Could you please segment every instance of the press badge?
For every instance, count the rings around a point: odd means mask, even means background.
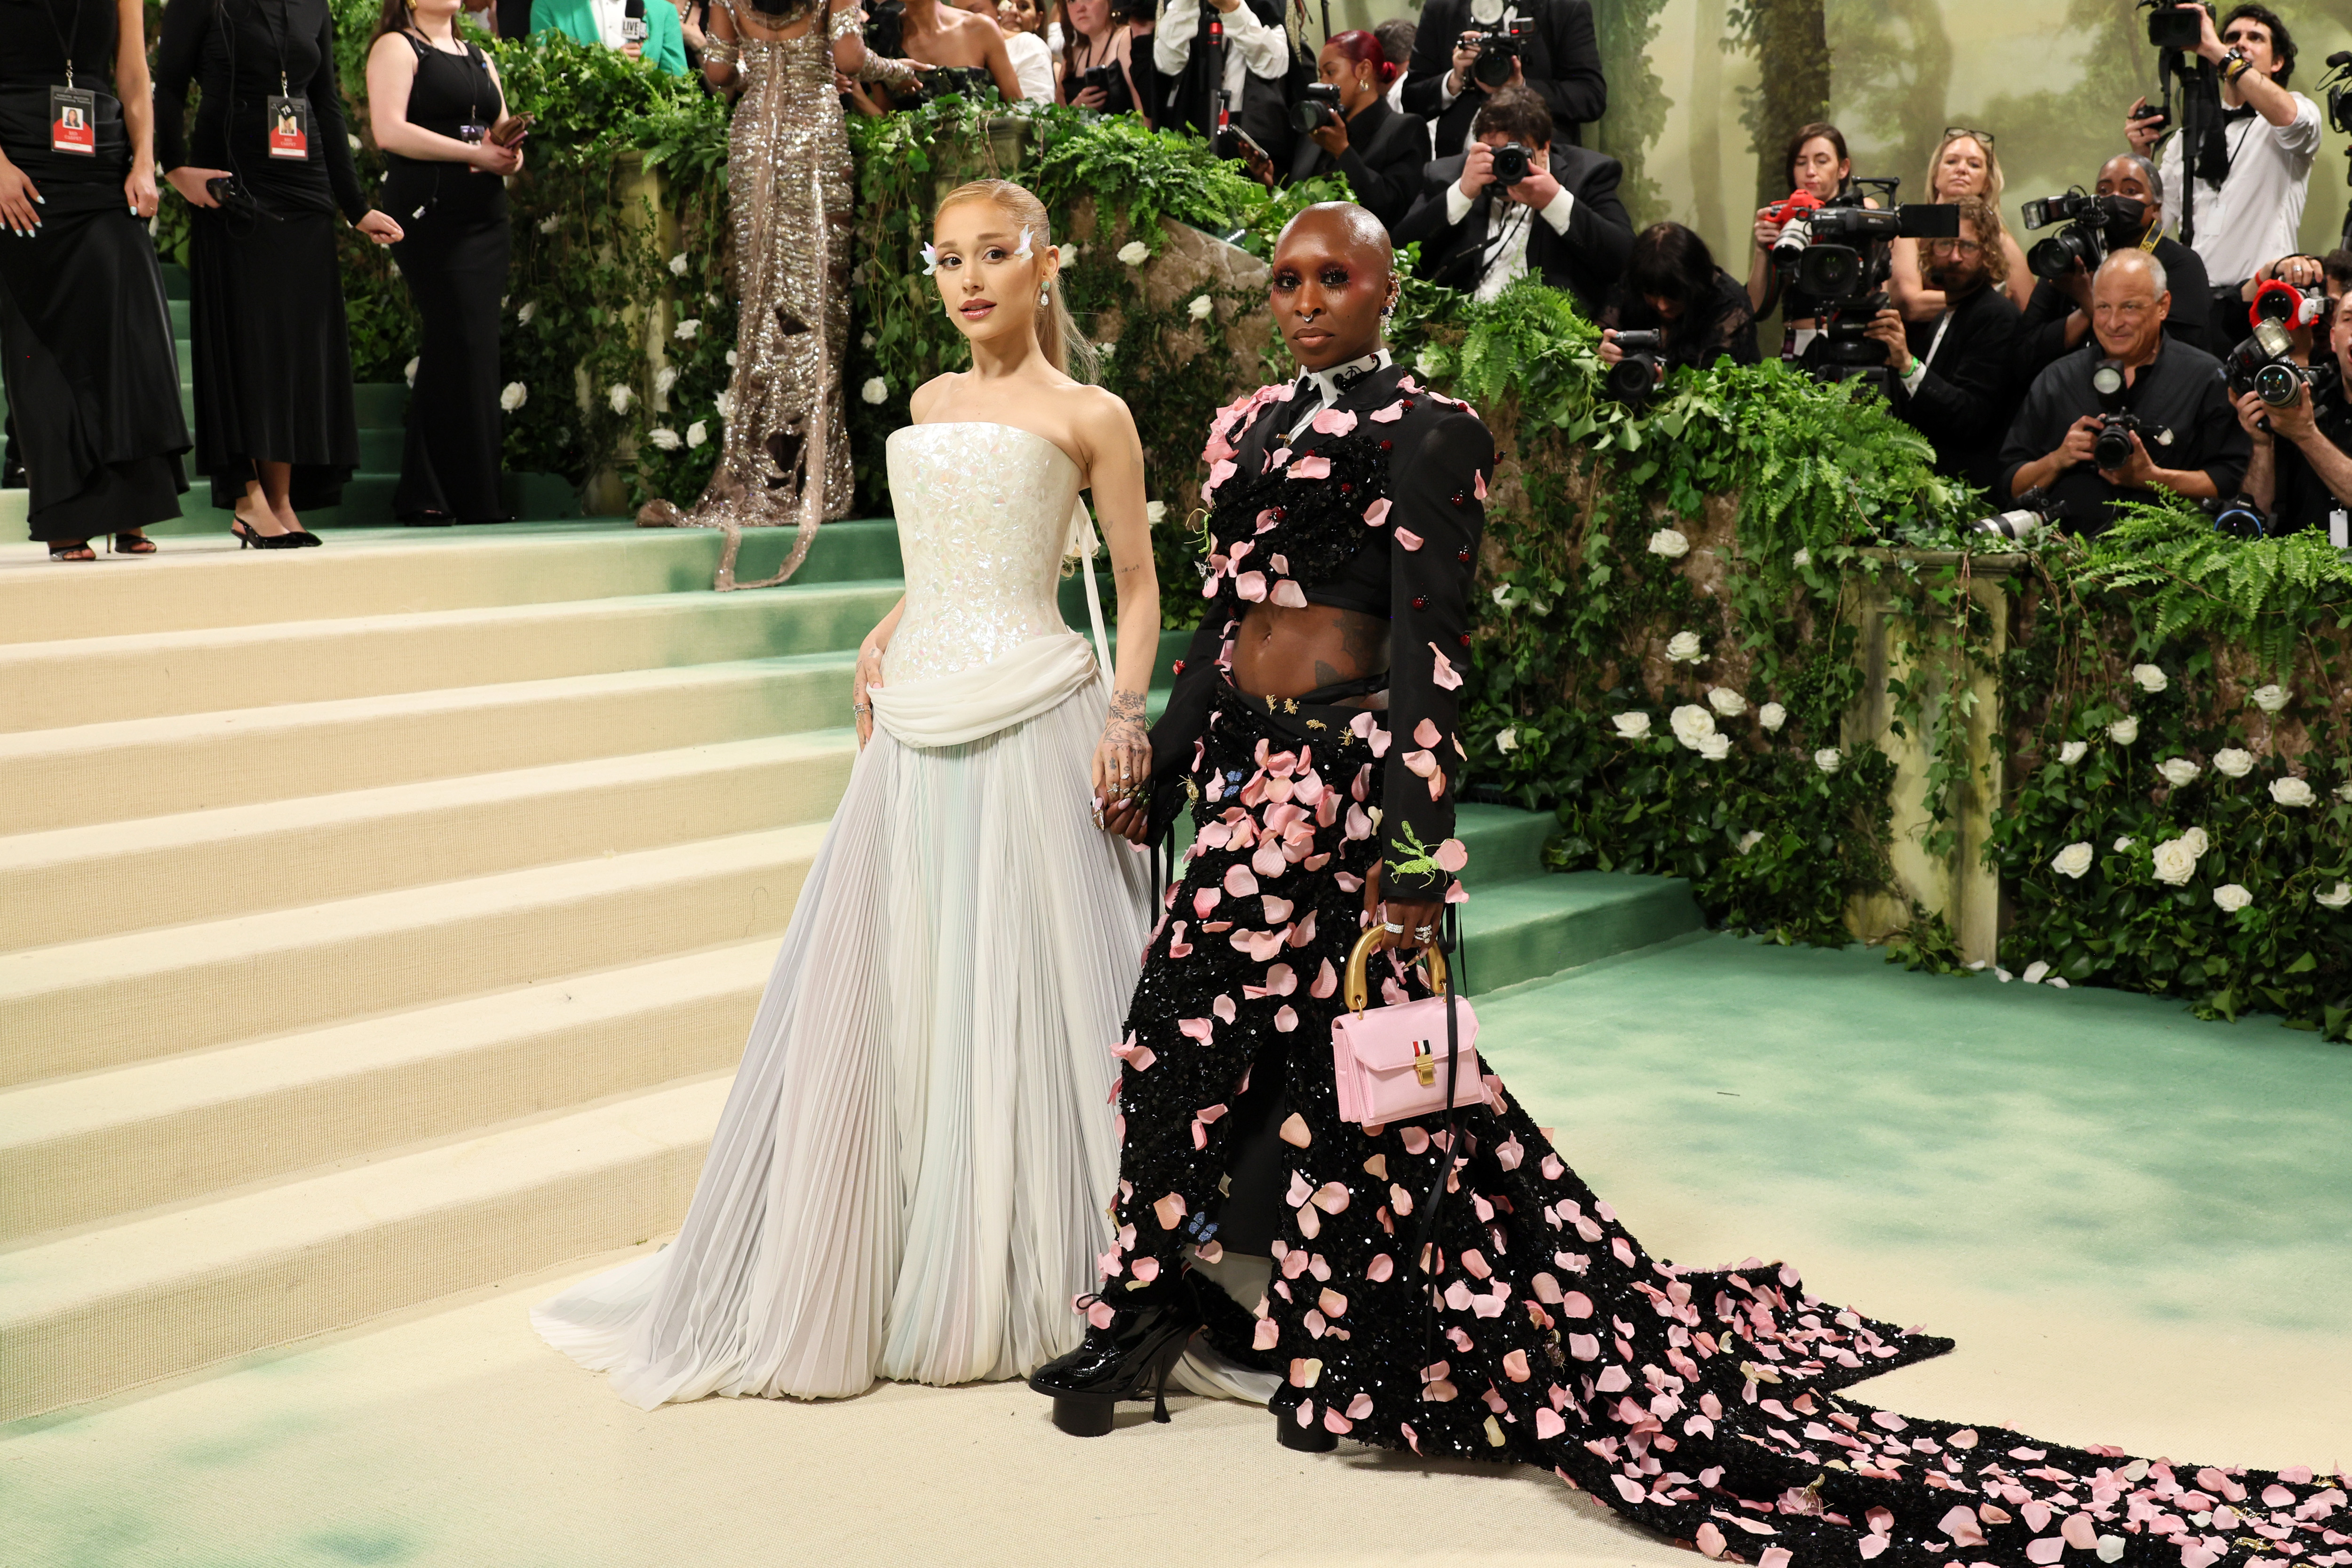
[[[52,152],[89,156],[95,155],[95,93],[90,89],[52,86],[49,90]]]
[[[306,97],[271,95],[267,98],[265,106],[268,153],[271,158],[293,161],[307,161],[309,110]]]

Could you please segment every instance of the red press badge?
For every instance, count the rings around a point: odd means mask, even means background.
[[[294,161],[307,161],[309,149],[308,139],[309,111],[306,97],[272,95],[267,98],[265,106],[268,152],[270,158]]]
[[[52,152],[95,156],[95,95],[91,90],[53,86],[49,90]]]

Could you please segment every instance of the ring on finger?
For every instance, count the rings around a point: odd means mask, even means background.
[[[1383,921],[1382,929],[1391,936],[1402,936],[1405,929],[1400,923]]]

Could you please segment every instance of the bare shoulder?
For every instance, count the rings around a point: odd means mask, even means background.
[[[1073,382],[1057,394],[1069,413],[1072,426],[1092,454],[1102,456],[1139,448],[1139,438],[1131,410],[1122,398],[1104,388]]]
[[[910,396],[909,411],[912,423],[924,423],[929,411],[963,379],[962,372],[949,371],[935,377],[917,389]]]
[[[388,31],[379,35],[370,47],[368,60],[371,65],[380,60],[389,60],[413,64],[415,57],[405,38],[399,32]]]

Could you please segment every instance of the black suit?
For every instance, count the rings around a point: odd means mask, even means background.
[[[1213,128],[1213,102],[1220,82],[1213,74],[1206,18],[1215,13],[1205,0],[1200,0],[1203,17],[1182,68],[1173,75],[1160,75],[1150,35],[1138,36],[1133,44],[1138,90],[1154,95],[1153,124],[1160,128],[1184,128],[1206,138]],[[1264,148],[1278,171],[1288,160],[1294,133],[1288,120],[1287,100],[1292,95],[1290,78],[1300,74],[1296,58],[1284,78],[1270,78],[1245,72],[1239,99],[1229,104],[1233,123]],[[1281,0],[1244,0],[1259,21],[1280,30],[1286,23]],[[1147,66],[1153,71],[1154,84],[1147,89],[1143,78]]]
[[[1336,161],[1308,135],[1300,134],[1290,176],[1294,183],[1337,171],[1345,174],[1359,204],[1370,211],[1392,231],[1410,209],[1420,192],[1421,173],[1429,155],[1426,123],[1416,116],[1393,112],[1378,98],[1346,122],[1349,146]]]
[[[1510,0],[1510,7],[1531,25],[1522,42],[1521,65],[1525,84],[1544,99],[1553,117],[1555,144],[1580,142],[1580,127],[1601,119],[1608,101],[1591,0]],[[1472,81],[1449,107],[1441,103],[1441,89],[1461,34],[1472,28],[1469,0],[1427,0],[1420,19],[1402,97],[1403,110],[1433,122],[1441,156],[1462,150],[1477,110],[1487,96]]]
[[[1540,214],[1520,207],[1528,215],[1528,267],[1550,286],[1571,293],[1587,317],[1597,317],[1623,274],[1634,236],[1631,221],[1617,194],[1622,170],[1615,159],[1556,141],[1549,150],[1550,173],[1575,200],[1565,234],[1558,232]],[[1461,224],[1448,224],[1447,192],[1460,178],[1466,156],[1458,155],[1431,162],[1423,172],[1423,194],[1391,234],[1397,245],[1421,241],[1423,276],[1465,292],[1475,289],[1483,273],[1490,214],[1515,205],[1491,183],[1479,193]]]
[[[1890,380],[1887,394],[1896,413],[1929,439],[1937,452],[1937,470],[1948,477],[1959,478],[1998,495],[2000,476],[2000,448],[2018,404],[2014,371],[2021,313],[1990,287],[1981,287],[1948,308],[1948,317],[1906,323],[1906,337],[1915,361],[1925,359],[1933,344],[1933,358],[1914,390]]]

